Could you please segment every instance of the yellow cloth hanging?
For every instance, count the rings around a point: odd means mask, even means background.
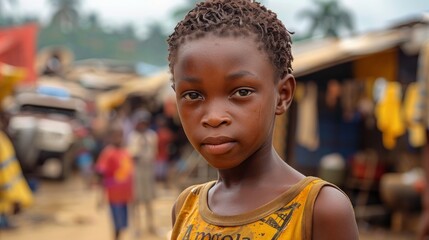
[[[14,88],[19,82],[25,78],[25,73],[26,75],[25,69],[18,67],[11,66],[0,62],[0,111],[2,107],[2,101],[8,96],[12,94]]]
[[[299,102],[305,97],[305,84],[298,82],[297,81],[296,85],[294,97],[294,101],[295,99],[298,103]]]
[[[419,93],[421,96],[421,102],[418,107],[422,110],[420,118],[423,121],[426,128],[429,129],[429,39],[422,46],[419,56],[418,64],[417,81],[419,84]]]
[[[388,82],[386,86],[385,91],[381,99],[377,104],[375,110],[375,114],[377,121],[377,125],[378,129],[382,132],[383,140],[383,145],[388,149],[393,149],[396,145],[396,139],[405,133],[405,125],[403,120],[403,116],[401,110],[401,87],[398,82]]]
[[[24,208],[29,206],[33,201],[33,197],[30,189],[27,183],[22,174],[20,166],[18,160],[16,159],[14,149],[8,137],[0,129],[0,213],[4,213],[9,214],[13,211],[13,206],[15,203],[20,204],[20,207]]]
[[[423,124],[419,119],[422,109],[417,105],[421,104],[422,97],[419,93],[419,87],[418,83],[414,82],[415,83],[410,83],[407,89],[405,96],[403,108],[404,116],[406,124],[408,128],[409,138],[409,142],[411,146],[416,147],[422,147],[426,142],[425,128]]]

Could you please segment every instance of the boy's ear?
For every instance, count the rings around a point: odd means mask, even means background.
[[[279,115],[284,113],[289,107],[292,102],[295,90],[296,85],[296,81],[293,75],[289,74],[287,74],[287,75],[278,81],[277,85],[277,89],[278,93],[277,96],[278,96],[276,108],[276,115]]]

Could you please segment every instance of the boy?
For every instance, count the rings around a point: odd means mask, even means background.
[[[120,239],[121,232],[126,229],[128,225],[128,205],[131,201],[133,196],[132,186],[133,174],[133,162],[131,157],[123,144],[124,143],[123,130],[119,124],[114,124],[109,131],[110,142],[101,152],[95,167],[97,173],[101,175],[103,186],[107,194],[107,198],[110,206],[114,227],[114,239],[116,240]]]
[[[149,232],[155,235],[156,231],[154,225],[153,208],[152,203],[155,197],[155,184],[154,163],[156,158],[158,145],[158,140],[156,132],[149,128],[151,120],[151,113],[140,109],[133,117],[133,121],[135,124],[135,130],[130,133],[128,145],[128,149],[132,156],[135,162],[134,179],[134,207],[133,212],[136,229],[136,235],[140,236],[140,206],[144,205],[146,209],[146,219]]]
[[[173,208],[173,229],[171,239],[311,239],[358,240],[358,232],[352,207],[348,198],[334,186],[317,178],[305,177],[283,161],[273,148],[272,141],[275,116],[284,113],[292,101],[295,87],[295,80],[292,74],[291,38],[289,33],[274,13],[257,3],[249,0],[208,0],[197,4],[177,26],[168,40],[170,69],[173,77],[173,87],[176,93],[177,106],[184,130],[191,144],[219,174],[218,180],[189,188],[181,193]]]

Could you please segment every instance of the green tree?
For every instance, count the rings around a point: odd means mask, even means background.
[[[123,35],[123,36],[129,38],[133,38],[133,40],[136,36],[136,31],[134,25],[130,24],[125,24],[127,25],[124,25],[121,29],[119,33]]]
[[[51,19],[51,25],[55,25],[59,27],[60,28],[62,32],[69,32],[78,26],[79,22],[79,12],[78,14],[77,8],[79,4],[79,0],[50,0],[51,3],[56,9]]]
[[[39,33],[38,44],[39,49],[50,46],[61,46],[66,47],[72,51],[76,59],[99,58],[105,58],[114,59],[132,62],[143,61],[150,64],[161,66],[167,65],[167,45],[166,43],[167,35],[162,27],[162,22],[155,22],[149,28],[149,32],[146,39],[139,39],[136,35],[136,31],[133,25],[129,24],[113,28],[104,28],[103,23],[99,20],[98,15],[94,13],[78,16],[76,9],[77,9],[79,0],[50,0],[56,9],[53,13],[50,24],[41,28]]]
[[[101,27],[99,17],[97,13],[91,12],[85,19],[84,25],[88,26],[89,28],[94,30],[95,29],[100,29]]]
[[[307,9],[299,13],[299,18],[309,19],[311,22],[311,26],[308,33],[307,37],[313,37],[318,35],[322,35],[324,37],[333,37],[338,38],[341,34],[343,30],[347,30],[352,34],[354,30],[354,24],[353,19],[351,13],[340,5],[337,0],[330,0],[326,1],[320,0],[314,0],[315,10],[311,9]]]

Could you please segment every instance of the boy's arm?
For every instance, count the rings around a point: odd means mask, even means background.
[[[314,240],[359,240],[359,235],[355,217],[353,208],[348,197],[344,195],[341,191],[329,186],[322,188],[315,202],[313,216],[312,227],[313,225],[312,238]]]
[[[176,209],[177,201],[173,204],[171,216],[172,218],[172,227],[174,227],[176,220]]]
[[[94,169],[98,174],[103,175],[107,169],[108,161],[109,158],[111,153],[111,150],[109,146],[105,146],[107,147],[104,147],[99,156],[94,167]]]

